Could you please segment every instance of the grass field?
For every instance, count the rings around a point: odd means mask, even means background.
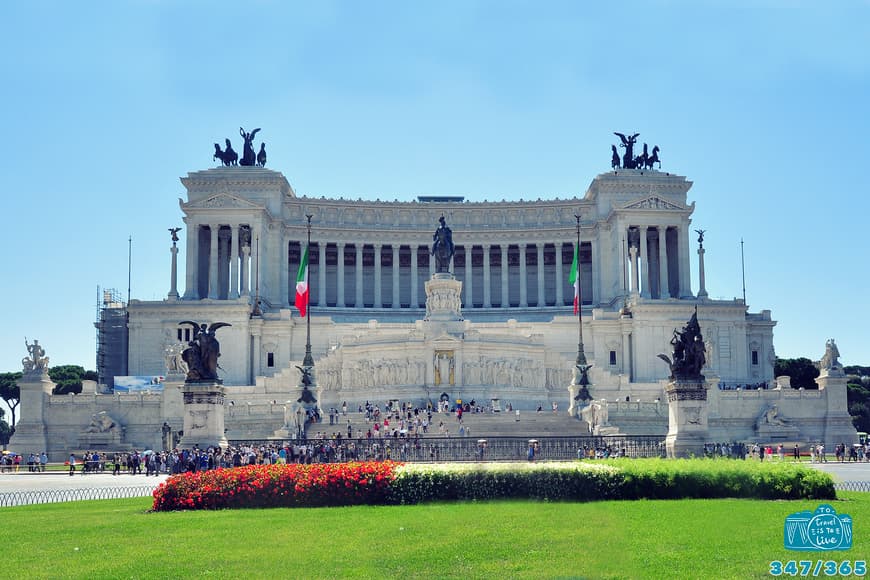
[[[838,513],[849,513],[854,521],[853,547],[850,551],[821,553],[789,552],[782,547],[784,518],[795,511],[816,509],[818,501],[708,500],[564,503],[520,501],[305,509],[240,510],[150,513],[151,498],[39,505],[4,509],[0,543],[4,548],[4,576],[18,578],[171,578],[207,576],[221,578],[540,578],[574,577],[597,578],[767,578],[770,560],[869,559],[870,548],[870,494],[842,493],[843,499],[832,502]]]

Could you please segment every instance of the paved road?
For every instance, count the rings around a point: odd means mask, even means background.
[[[826,463],[816,464],[807,464],[814,468],[827,472],[833,475],[836,482],[855,481],[866,482],[870,482],[870,463],[862,462],[846,462],[842,463],[831,461]]]
[[[57,472],[33,473],[25,471],[17,473],[0,473],[0,508],[19,505],[60,502],[94,499],[109,499],[125,497],[146,497],[168,476],[121,475],[112,477],[111,473],[68,476],[68,472]]]

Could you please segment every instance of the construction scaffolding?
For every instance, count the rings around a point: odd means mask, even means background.
[[[95,324],[96,330],[96,366],[100,388],[105,392],[110,392],[114,390],[114,377],[128,375],[128,343],[129,337],[127,325],[128,318],[127,304],[123,302],[119,291],[115,289],[101,289],[97,286],[97,311]]]

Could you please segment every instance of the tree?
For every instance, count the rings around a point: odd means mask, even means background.
[[[11,415],[11,427],[13,431],[16,424],[16,409],[20,402],[20,390],[17,382],[22,376],[22,372],[15,372],[11,373],[0,373],[0,396],[9,407]]]
[[[5,411],[0,407],[0,445],[7,446],[14,432],[14,428],[9,425],[4,419],[5,415]]]
[[[53,390],[53,394],[81,393],[82,389],[82,381],[86,373],[85,369],[81,366],[77,365],[62,365],[51,367],[48,372],[50,378],[56,385]]]
[[[775,362],[775,376],[781,376],[786,375],[791,378],[791,388],[817,389],[818,385],[814,381],[819,375],[819,370],[811,360],[803,357],[792,359],[785,359],[777,358]]]

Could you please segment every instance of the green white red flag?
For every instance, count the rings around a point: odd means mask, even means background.
[[[569,281],[574,286],[574,314],[578,314],[580,305],[580,289],[579,266],[579,243],[575,248],[570,274]]]
[[[309,301],[309,286],[308,282],[309,274],[309,258],[308,249],[306,246],[300,265],[297,276],[296,285],[296,289],[295,306],[299,311],[301,318],[306,316]]]

